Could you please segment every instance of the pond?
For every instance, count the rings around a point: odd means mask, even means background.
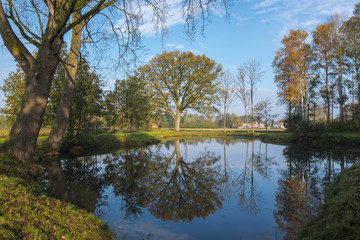
[[[302,223],[315,212],[322,199],[325,186],[340,172],[360,159],[360,152],[341,149],[331,149],[313,150],[295,147],[267,144],[255,139],[232,138],[202,139],[175,140],[143,148],[126,150],[105,154],[52,160],[46,167],[46,172],[41,180],[46,191],[52,195],[93,212],[107,223],[119,239],[170,239],[174,240],[209,239],[294,239]]]

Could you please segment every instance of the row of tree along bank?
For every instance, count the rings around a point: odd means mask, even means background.
[[[360,125],[360,15],[360,2],[355,7],[352,17],[346,20],[340,15],[335,14],[328,22],[319,25],[311,33],[311,37],[308,32],[300,29],[292,30],[281,41],[282,47],[278,50],[274,59],[273,64],[275,79],[278,89],[278,95],[282,103],[287,105],[287,129],[297,128],[303,121],[314,124],[323,123],[333,128],[344,129],[348,128],[359,129]]]

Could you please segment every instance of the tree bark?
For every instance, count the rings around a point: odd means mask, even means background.
[[[254,95],[253,82],[251,85],[251,113],[252,129],[252,133],[254,133],[254,116],[253,101],[253,93]]]
[[[63,142],[72,106],[73,97],[75,84],[76,84],[76,74],[78,66],[79,57],[81,42],[81,38],[82,30],[85,24],[84,21],[73,28],[72,32],[72,36],[70,49],[67,61],[65,65],[65,73],[59,106],[57,112],[55,119],[52,125],[51,131],[47,141],[50,147],[55,151],[59,151]],[[80,13],[73,13],[73,19],[74,21],[80,17]]]
[[[327,68],[328,64],[326,60],[325,76],[325,82],[326,80],[325,84],[326,90],[325,88],[326,93],[325,100],[326,98],[327,112],[327,125],[331,124],[330,123],[330,105],[329,88],[329,81],[328,66]]]
[[[226,101],[224,104],[224,133],[226,130]]]
[[[174,120],[175,120],[175,125],[174,129],[175,131],[179,131],[180,129],[181,112],[180,110],[179,110],[177,110],[176,113]]]
[[[5,151],[16,159],[27,161],[32,161],[40,128],[42,123],[49,95],[51,84],[59,59],[58,57],[62,42],[62,39],[56,39],[52,45],[48,44],[44,44],[42,48],[39,49],[36,59],[25,72],[26,73],[24,95],[14,123],[8,136],[3,146]]]

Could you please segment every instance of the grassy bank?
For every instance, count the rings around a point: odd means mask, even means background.
[[[3,155],[0,155],[0,239],[114,239],[113,235],[104,222],[97,218],[94,214],[90,214],[83,210],[75,207],[71,204],[61,202],[58,200],[42,195],[39,187],[35,180],[38,170],[36,164],[22,164],[21,162],[15,161]]]
[[[319,210],[318,215],[305,224],[301,233],[300,239],[312,240],[321,239],[360,239],[360,206],[359,202],[360,198],[360,164],[356,164],[339,174],[334,180],[334,182],[327,187],[324,201]]]
[[[301,133],[295,134],[287,132],[270,132],[268,133],[262,133],[260,137],[264,142],[282,144],[286,145],[291,143],[294,144],[304,145],[311,146],[322,146],[335,145],[350,146],[355,147],[360,146],[360,132],[347,133],[349,132],[329,133],[324,133],[320,134],[316,133]]]

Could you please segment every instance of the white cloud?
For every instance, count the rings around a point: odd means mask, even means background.
[[[275,4],[281,0],[264,0],[266,1],[262,1],[261,3],[254,5],[254,7],[255,9],[265,7],[269,7]]]
[[[170,43],[165,45],[167,46],[165,47],[169,47],[179,49],[184,49],[184,46],[181,44],[176,44]]]
[[[342,14],[346,18],[352,15],[353,7],[359,0],[348,0],[344,1],[334,0],[265,0],[254,6],[253,9],[264,8],[263,10],[253,12],[256,15],[267,13],[267,18],[259,21],[263,22],[261,23],[268,22],[270,18],[272,22],[276,22],[281,26],[276,41],[279,43],[282,38],[292,29],[303,29],[309,32],[313,31],[317,25],[327,21],[330,16],[336,13]]]
[[[279,8],[275,7],[274,7],[272,8],[266,9],[259,11],[255,13],[257,15],[262,14],[273,11]]]
[[[157,239],[161,239],[184,240],[194,240],[195,238],[187,234],[183,233],[176,233],[164,228],[156,222],[145,221],[132,223],[130,222],[123,221],[111,224],[111,227],[115,235],[120,239],[125,239],[123,238],[132,239],[143,239],[148,236],[152,236]]]
[[[267,19],[263,19],[262,18],[261,23],[267,23],[271,21],[273,19],[269,18],[265,18]]]

